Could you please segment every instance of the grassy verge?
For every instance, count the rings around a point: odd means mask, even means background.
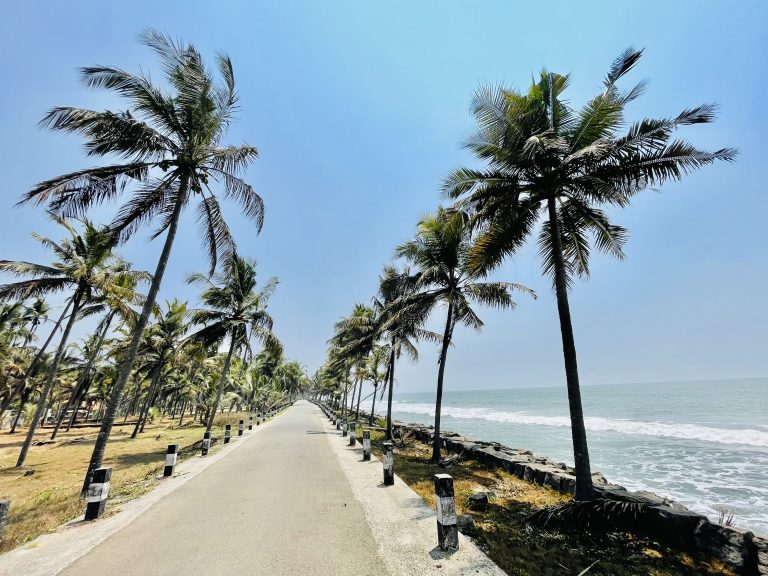
[[[54,531],[60,525],[82,514],[85,505],[78,495],[98,431],[97,426],[61,432],[54,443],[32,446],[25,467],[18,469],[14,467],[26,430],[22,429],[13,435],[4,432],[0,433],[0,498],[11,499],[10,516],[0,543],[0,554],[30,541],[42,534]],[[133,426],[115,426],[111,436],[103,466],[113,467],[108,510],[113,513],[119,510],[119,504],[148,492],[160,481],[159,476],[164,465],[164,455],[168,444],[179,444],[180,450],[203,438],[204,427],[195,422],[179,427],[168,418],[147,425],[144,432],[135,439],[130,439]],[[223,436],[223,426],[227,423],[233,424],[233,437],[237,434],[237,419],[245,418],[247,423],[248,414],[231,412],[216,416],[213,438]],[[50,429],[38,430],[34,441],[47,441],[51,433]],[[181,461],[199,453],[190,451],[180,455]],[[220,445],[214,444],[212,451]]]
[[[649,539],[626,533],[592,533],[581,530],[571,532],[547,530],[528,524],[527,519],[536,510],[568,501],[569,497],[551,489],[531,484],[501,470],[487,467],[473,460],[463,460],[447,469],[429,464],[430,448],[416,441],[407,440],[395,448],[395,472],[434,509],[434,490],[432,478],[435,473],[450,473],[454,479],[457,513],[472,515],[477,528],[476,543],[503,569],[511,576],[577,574],[594,564],[587,574],[591,576],[632,576],[640,574],[654,576],[701,575],[736,575],[722,564],[702,556],[674,550]],[[467,498],[478,490],[495,494],[486,513],[467,510]],[[375,431],[371,433],[373,450],[380,457],[383,434]]]

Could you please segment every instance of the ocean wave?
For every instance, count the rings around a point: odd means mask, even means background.
[[[729,429],[703,426],[691,424],[604,418],[598,417],[585,417],[585,423],[587,430],[601,432],[607,431],[626,434],[702,441],[723,444],[734,444],[758,447],[768,447],[768,432],[752,429]],[[566,416],[547,416],[531,414],[526,412],[510,412],[498,411],[482,408],[466,408],[443,406],[442,415],[463,419],[475,419],[516,424],[561,427],[570,427],[570,419]],[[434,416],[434,407],[427,404],[393,401],[393,410],[401,412]]]

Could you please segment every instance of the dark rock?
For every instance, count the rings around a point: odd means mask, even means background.
[[[488,494],[484,492],[480,492],[470,495],[468,499],[468,506],[471,510],[478,511],[487,511],[489,503]]]
[[[689,549],[695,546],[694,532],[700,523],[708,521],[705,516],[688,511],[680,511],[664,505],[648,506],[644,521],[644,528],[655,538],[665,543],[675,546],[681,546]]]
[[[760,576],[768,576],[768,538],[755,536],[752,540],[755,549],[757,569],[757,574]]]
[[[471,515],[457,515],[457,523],[458,531],[463,534],[467,536],[477,536],[477,529],[475,525],[474,520]]]
[[[750,567],[754,565],[752,547],[754,533],[733,527],[720,525],[706,521],[699,524],[694,533],[696,547],[720,560],[740,573],[747,573]]]

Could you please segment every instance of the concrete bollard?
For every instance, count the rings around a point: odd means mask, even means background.
[[[458,531],[453,478],[447,474],[437,474],[433,476],[436,498],[437,520],[438,544],[441,550],[454,550],[458,549]]]
[[[177,462],[178,444],[170,444],[167,448],[166,455],[164,471],[163,476],[168,477],[172,476]]]
[[[340,430],[341,426],[341,419],[339,418],[337,418],[335,422],[336,429],[339,430]]]
[[[349,424],[349,445],[351,446],[355,446],[356,444],[356,428],[357,424],[354,421]]]
[[[10,500],[0,500],[0,537],[2,537],[8,517],[9,513],[10,505]]]
[[[370,430],[364,430],[362,434],[363,458],[364,461],[370,461],[371,457],[371,451]]]
[[[94,520],[104,515],[104,513],[109,492],[112,468],[99,468],[94,471],[92,480],[86,493],[85,499],[87,503],[85,513],[85,521]]]
[[[384,485],[394,485],[394,463],[393,446],[392,442],[384,442],[383,447],[384,451],[383,458]]]
[[[342,437],[346,437],[348,434],[348,424],[345,418],[343,421],[342,419]]]
[[[229,424],[225,425],[224,438],[224,443],[226,444],[230,442],[231,436],[231,426],[232,425]]]
[[[253,426],[254,418],[252,415],[248,417],[250,418],[249,419],[248,430],[251,431],[253,430]]]
[[[209,452],[211,441],[211,432],[205,432],[204,437],[202,441],[201,455],[206,456]]]
[[[258,426],[260,425],[261,415],[260,413],[257,413],[256,421],[256,425]]]
[[[238,436],[243,436],[244,430],[244,420],[242,419],[240,419],[238,425]]]

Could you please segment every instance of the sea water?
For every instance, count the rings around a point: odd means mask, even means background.
[[[649,490],[677,501],[716,520],[716,507],[724,506],[734,512],[734,524],[768,536],[768,379],[748,379],[581,387],[592,469],[603,472],[609,481],[633,490]],[[442,430],[457,432],[479,440],[497,441],[512,447],[529,449],[538,455],[573,464],[567,396],[564,384],[560,387],[478,391],[445,391],[442,404]],[[393,404],[393,417],[399,421],[432,424],[434,414],[434,392],[413,394],[396,394]],[[377,405],[377,413],[384,409],[383,403]]]

